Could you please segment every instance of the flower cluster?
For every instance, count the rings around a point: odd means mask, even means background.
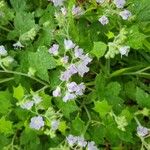
[[[56,97],[63,96],[63,101],[66,102],[70,100],[74,99],[78,96],[84,95],[83,94],[84,92],[86,87],[85,87],[84,83],[77,84],[76,82],[72,82],[70,81],[72,76],[76,74],[77,74],[82,77],[85,76],[83,75],[89,71],[89,67],[87,65],[93,60],[87,55],[89,54],[84,54],[84,52],[82,48],[80,48],[70,40],[66,40],[65,38],[64,43],[65,51],[65,55],[61,58],[61,62],[62,62],[65,68],[65,71],[62,71],[60,76],[60,80],[63,82],[65,82],[65,93],[63,93],[60,86],[56,87],[56,88],[53,92],[53,96]],[[49,49],[49,53],[55,56],[59,54],[59,45],[57,44],[53,44],[51,48]],[[71,56],[70,58],[67,54],[67,51]],[[70,63],[69,61],[70,59]]]
[[[137,134],[142,137],[144,137],[149,134],[149,132],[148,128],[142,126],[138,126],[137,129]]]
[[[95,144],[95,142],[91,141],[93,142],[87,142],[83,137],[77,136],[69,135],[66,137],[67,143],[68,143],[70,147],[77,146],[81,148],[87,148],[87,150],[98,150],[98,149]]]
[[[33,94],[32,100],[28,100],[21,104],[21,108],[25,109],[30,110],[35,103],[35,105],[38,104],[42,101],[42,99],[39,95],[35,94],[34,96]]]
[[[132,15],[130,11],[126,9],[125,9],[121,11],[119,11],[119,14],[117,10],[116,13],[120,16],[122,16],[120,17],[124,20],[128,20]],[[122,9],[123,9],[126,3],[126,0],[114,0],[113,2],[117,8]],[[109,20],[107,16],[108,15],[106,12],[107,15],[105,15],[101,16],[98,20],[102,25],[107,25],[109,22]],[[102,4],[106,1],[104,0],[96,0],[97,3]],[[108,12],[110,12],[110,14],[112,13],[114,13],[109,10],[105,11]]]

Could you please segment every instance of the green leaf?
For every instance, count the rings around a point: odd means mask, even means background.
[[[81,119],[78,115],[72,122],[72,126],[71,124],[72,128],[71,131],[72,129],[72,134],[77,135],[81,135],[82,131],[84,131],[85,125],[84,121],[82,120]]]
[[[18,87],[13,87],[13,92],[14,90],[13,95],[13,97],[17,99],[19,101],[21,101],[24,96],[24,90],[22,86],[21,85],[20,83]]]
[[[146,93],[145,91],[138,87],[137,86],[136,93],[136,97],[137,103],[140,105],[138,106],[150,108],[150,94]]]
[[[12,126],[12,122],[8,121],[3,117],[0,119],[0,133],[9,134],[13,133]]]
[[[12,106],[11,102],[12,96],[8,91],[0,91],[0,107],[1,105],[0,113],[5,114],[9,112],[11,106]]]
[[[94,42],[94,46],[91,52],[91,54],[94,54],[98,59],[102,57],[102,55],[103,57],[106,51],[107,47],[107,45],[105,43],[101,42]]]
[[[59,125],[58,130],[64,135],[65,135],[66,129],[69,127],[66,125],[66,121],[61,121]]]
[[[107,115],[105,114],[108,114],[111,110],[112,107],[110,106],[106,100],[102,100],[104,101],[99,102],[101,101],[96,101],[94,105],[95,106],[94,109],[97,113],[98,112],[100,117],[103,118]]]
[[[30,67],[34,68],[36,71],[37,76],[43,80],[47,81],[48,82],[49,82],[48,69],[52,69],[56,67],[56,62],[54,58],[48,53],[48,49],[46,47],[42,46],[43,47],[38,48],[37,52],[29,52],[28,55],[28,59]]]

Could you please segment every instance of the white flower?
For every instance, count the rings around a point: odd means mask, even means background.
[[[72,10],[72,14],[78,16],[83,14],[84,13],[82,9],[80,8],[82,7],[77,6],[77,8],[74,4],[73,6]]]
[[[60,9],[63,15],[66,16],[67,14],[67,9],[64,7],[63,7]]]
[[[123,10],[125,11],[122,11],[118,14],[123,18],[121,19],[126,20],[132,15],[130,11],[128,10]]]
[[[25,103],[21,104],[21,108],[25,109],[30,110],[34,104],[34,101],[26,101]]]
[[[72,74],[69,74],[71,73],[67,70],[63,72],[61,72],[60,79],[62,81],[68,81],[70,78]]]
[[[83,54],[83,49],[79,48],[79,46],[76,46],[74,49],[74,54],[76,58],[81,58]]]
[[[87,146],[87,150],[98,150],[98,149],[95,144],[95,142],[91,141],[93,142],[88,142]]]
[[[55,7],[60,6],[64,5],[63,4],[64,0],[50,0],[48,1],[52,1]]]
[[[33,117],[31,118],[30,127],[34,129],[38,130],[42,127],[44,126],[44,122],[42,117],[40,116],[36,116],[38,117]]]
[[[72,83],[67,83],[67,87],[69,92],[74,92],[78,90],[78,86],[76,82],[70,82]]]
[[[126,2],[126,0],[114,0],[114,4],[115,4],[117,8],[123,8]]]
[[[143,137],[149,134],[149,132],[147,128],[142,126],[138,126],[137,129],[137,134],[142,137]]]
[[[85,65],[89,64],[92,60],[88,55],[87,53],[86,55],[82,55],[80,58],[83,62]]]
[[[84,139],[83,137],[79,137],[78,136],[77,141],[78,146],[82,147],[86,147],[87,143]]]
[[[49,53],[54,55],[55,56],[59,55],[58,54],[59,45],[57,44],[53,44],[51,48],[49,49]]]
[[[129,46],[124,46],[119,48],[119,51],[122,57],[122,55],[128,56],[128,55],[130,48]]]
[[[59,86],[52,92],[54,93],[52,93],[54,97],[58,97],[61,96],[61,90]]]
[[[107,17],[105,16],[101,16],[103,17],[99,18],[99,22],[103,25],[105,25],[109,23],[109,21]]]
[[[76,98],[76,95],[72,93],[68,92],[67,91],[64,97],[63,96],[63,101],[66,102],[70,100],[72,100]]]
[[[101,4],[104,3],[105,0],[96,0],[96,2]]]
[[[2,44],[0,47],[0,56],[7,56],[7,52],[4,46]]]
[[[51,128],[53,131],[57,130],[60,123],[58,120],[53,120],[51,123]]]
[[[38,95],[34,95],[33,98],[32,98],[35,104],[39,104],[42,100],[42,98]]]
[[[66,40],[65,38],[64,43],[65,49],[67,50],[71,49],[75,47],[75,44],[70,40]]]
[[[69,146],[73,146],[77,141],[78,140],[77,137],[73,136],[74,135],[70,135],[66,137],[67,141],[69,145]]]
[[[76,65],[78,73],[81,77],[83,77],[85,73],[89,72],[89,66],[88,68],[84,62],[80,62],[80,63]]]
[[[24,47],[19,40],[18,42],[14,43],[13,46],[15,49],[22,48]]]

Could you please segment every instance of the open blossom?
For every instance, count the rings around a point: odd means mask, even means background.
[[[71,40],[66,40],[65,38],[64,43],[64,45],[66,50],[72,49],[76,46],[75,45]]]
[[[130,11],[128,10],[123,10],[125,11],[122,11],[118,14],[123,18],[121,19],[126,20],[132,15]]]
[[[115,4],[117,8],[123,8],[126,2],[126,0],[114,0],[114,4]]]
[[[83,55],[80,57],[83,62],[85,65],[89,64],[92,60],[88,55],[88,54],[84,55]]]
[[[99,18],[99,22],[103,25],[105,25],[109,23],[109,21],[107,17],[105,16],[101,16],[103,17]]]
[[[70,100],[72,100],[76,98],[76,95],[72,93],[68,92],[67,91],[64,97],[63,96],[63,101],[66,102]]]
[[[63,7],[60,9],[63,15],[66,16],[67,14],[67,9],[64,7]]]
[[[48,1],[52,1],[55,7],[60,6],[64,5],[63,4],[64,0],[50,0]]]
[[[42,127],[44,126],[44,122],[42,117],[40,116],[36,116],[38,117],[33,117],[31,118],[30,127],[34,129],[38,130]]]
[[[13,47],[16,49],[25,47],[20,43],[22,42],[18,41],[17,42],[13,44]]]
[[[21,108],[25,109],[30,110],[34,104],[34,101],[26,101],[25,103],[21,104]]]
[[[138,126],[137,129],[137,134],[142,137],[146,136],[146,134],[147,136],[149,132],[147,128],[142,126]]]
[[[78,73],[81,77],[83,77],[85,73],[89,72],[89,67],[87,67],[85,63],[81,61],[80,63],[76,65]]]
[[[72,14],[78,16],[83,14],[83,11],[81,7],[73,5],[72,12]]]
[[[2,44],[0,47],[0,56],[7,56],[7,52],[4,46]]]
[[[78,47],[80,46],[76,46],[74,49],[74,54],[76,58],[81,58],[83,54],[83,49],[81,48]]]
[[[93,142],[88,142],[87,146],[87,150],[98,150],[98,149],[95,144],[95,142],[91,141]]]
[[[59,55],[58,54],[59,45],[57,44],[53,44],[51,48],[49,49],[49,53],[54,55],[55,56]]]
[[[119,51],[122,57],[122,55],[128,56],[128,55],[130,48],[129,46],[124,46],[120,48],[119,47]]]
[[[53,131],[57,130],[60,122],[57,120],[53,120],[51,123],[51,128]]]
[[[33,98],[32,98],[35,104],[39,104],[42,100],[42,98],[38,95],[34,95]]]
[[[67,56],[65,56],[61,58],[61,62],[64,64],[68,63],[69,59],[69,56],[65,55]]]
[[[67,141],[69,145],[69,146],[73,146],[75,143],[76,145],[76,143],[78,139],[78,138],[72,135],[70,135],[66,137]]]
[[[72,83],[67,83],[67,87],[69,92],[74,92],[78,90],[78,86],[76,82],[70,82]]]
[[[61,96],[61,90],[59,86],[52,92],[54,93],[52,93],[54,97],[58,97]]]
[[[85,83],[82,83],[78,84],[78,87],[76,91],[75,92],[76,95],[81,95],[79,96],[83,95],[84,92],[86,88],[87,87],[83,84]]]
[[[87,143],[83,137],[77,137],[77,142],[78,146],[82,147],[86,147]]]

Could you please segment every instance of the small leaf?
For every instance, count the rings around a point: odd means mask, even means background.
[[[99,102],[101,101],[96,101],[95,104],[94,110],[99,113],[100,117],[102,117],[102,118],[106,116],[106,114],[110,112],[112,107],[108,104],[106,100],[103,101]]]
[[[102,57],[104,55],[107,48],[107,45],[105,43],[101,42],[94,42],[94,46],[92,52],[91,50],[91,54],[94,54],[98,59]]]
[[[59,125],[58,130],[64,135],[65,135],[66,129],[69,127],[66,125],[66,121],[61,121]]]
[[[21,85],[20,83],[18,87],[13,87],[14,93],[13,92],[13,97],[17,99],[19,101],[23,98],[24,94],[24,90],[22,86]]]

